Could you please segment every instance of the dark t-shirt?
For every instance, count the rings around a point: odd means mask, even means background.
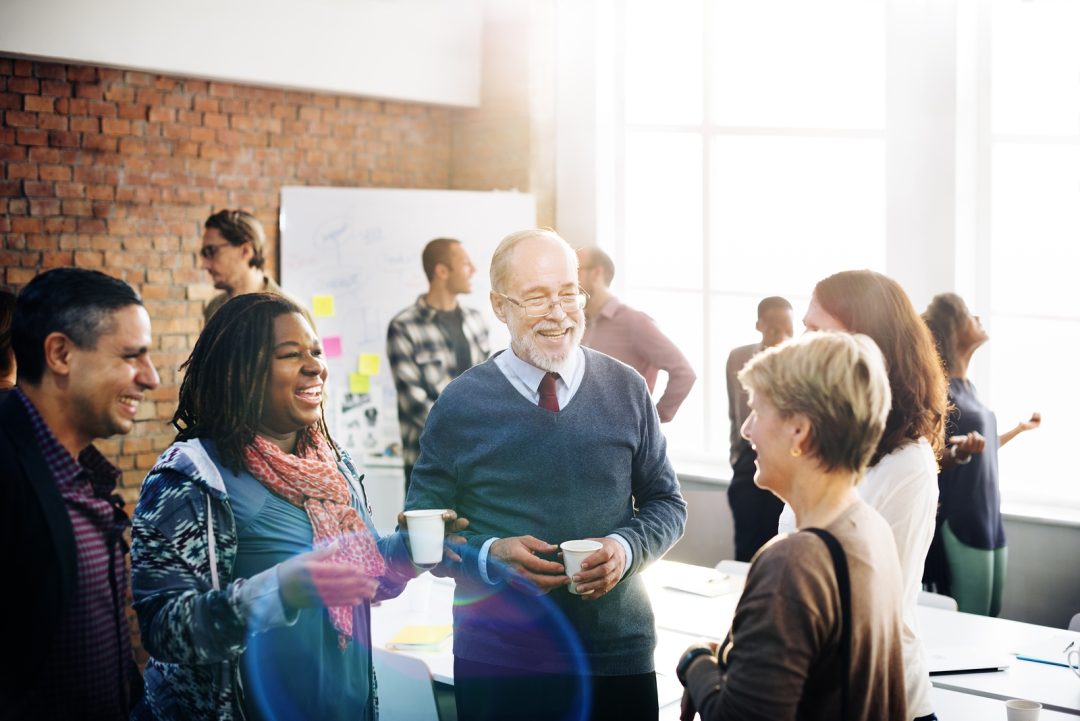
[[[461,307],[459,306],[449,311],[436,310],[435,315],[436,322],[444,334],[455,355],[455,366],[451,371],[451,376],[456,377],[472,366],[471,349],[463,329],[463,313]]]
[[[966,545],[983,550],[992,550],[1004,547],[1006,542],[1001,515],[998,464],[998,432],[995,414],[980,402],[970,381],[951,377],[949,384],[949,396],[955,407],[947,420],[946,436],[963,435],[977,430],[985,439],[986,443],[983,453],[973,455],[970,462],[942,471],[939,476],[941,515],[958,539]]]

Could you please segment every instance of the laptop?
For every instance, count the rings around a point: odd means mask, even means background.
[[[926,650],[927,664],[930,675],[958,674],[1002,671],[1008,667],[1014,657],[995,648],[964,646],[960,647],[940,647]]]

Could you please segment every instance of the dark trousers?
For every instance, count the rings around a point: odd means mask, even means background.
[[[754,462],[756,455],[752,449],[746,446],[734,466],[732,480],[727,493],[735,528],[735,560],[749,562],[760,547],[776,535],[779,516],[783,509],[783,501],[770,492],[755,486],[753,479],[756,469]]]
[[[459,721],[496,721],[503,719],[546,721],[655,721],[658,717],[656,673],[611,677],[544,674],[533,671],[479,663],[455,657],[454,670],[455,697]]]

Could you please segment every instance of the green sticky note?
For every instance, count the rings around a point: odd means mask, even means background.
[[[353,372],[349,374],[349,384],[350,392],[355,394],[362,393],[370,393],[370,376],[362,373]]]
[[[358,372],[369,376],[378,374],[380,366],[380,356],[375,353],[361,353],[359,357],[358,366]]]
[[[331,295],[315,295],[312,300],[313,315],[316,317],[334,317],[334,297]]]

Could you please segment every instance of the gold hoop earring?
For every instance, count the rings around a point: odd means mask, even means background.
[[[793,447],[790,451],[790,455],[793,457],[800,457],[802,454],[802,450],[798,447]]]

